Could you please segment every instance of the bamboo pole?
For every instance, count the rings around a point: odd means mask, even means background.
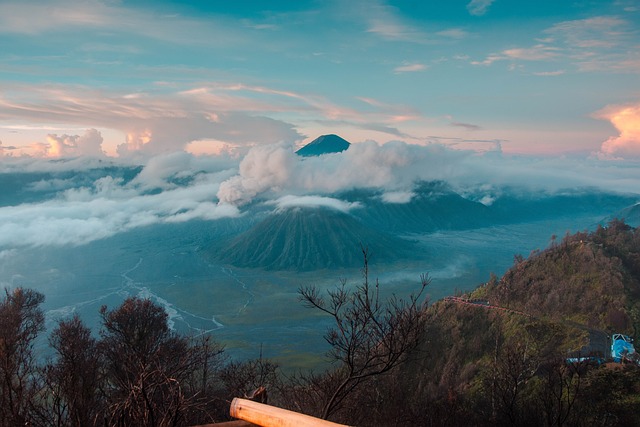
[[[234,398],[231,404],[230,411],[230,415],[234,418],[240,419],[264,427],[348,427],[342,424],[339,424],[291,411],[240,398]]]

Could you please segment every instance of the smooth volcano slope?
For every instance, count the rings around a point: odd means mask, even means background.
[[[448,189],[445,184],[435,182],[419,184],[414,191],[414,196],[406,203],[391,203],[383,201],[379,195],[357,195],[353,193],[345,196],[366,205],[366,209],[357,210],[356,214],[365,223],[388,232],[399,233],[418,233],[449,229],[467,229],[485,226],[492,223],[491,209],[481,203],[469,200]]]
[[[372,263],[390,262],[409,257],[413,253],[414,243],[409,241],[371,230],[349,214],[327,208],[292,208],[287,210],[276,212],[246,232],[235,238],[219,252],[218,257],[221,261],[240,267],[261,268],[268,270],[288,270],[307,271],[331,268],[356,268],[362,265],[361,245],[368,247]]]

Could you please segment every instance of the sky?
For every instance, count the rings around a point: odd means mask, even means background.
[[[275,210],[298,206],[328,206],[347,212],[360,206],[336,198],[339,192],[356,188],[375,188],[385,203],[408,203],[414,196],[415,182],[443,180],[462,196],[490,205],[505,191],[563,192],[594,188],[640,195],[640,0],[444,0],[213,1],[123,0],[0,0],[0,195],[23,172],[55,172],[20,189],[29,195],[0,205],[0,260],[20,256],[17,248],[82,244],[147,225],[246,216],[252,202],[264,202]],[[295,149],[324,134],[338,134],[353,144],[346,152],[310,158],[296,156]],[[108,173],[87,184],[87,177],[106,165],[136,165],[141,171],[130,182]]]
[[[571,156],[613,162],[640,160],[640,2],[636,0],[444,0],[342,0],[254,1],[82,0],[1,0],[0,5],[0,162],[23,158],[103,157],[141,159],[178,151],[201,155],[245,155],[253,148],[283,143],[296,148],[323,134],[335,133],[354,143],[374,142],[380,146],[391,142],[426,147],[434,144],[452,150],[499,153],[509,156]]]

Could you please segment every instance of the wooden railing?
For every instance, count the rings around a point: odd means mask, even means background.
[[[241,398],[234,398],[230,407],[230,416],[239,420],[214,424],[210,424],[192,427],[249,427],[253,426],[268,427],[347,427],[347,426],[324,420],[307,415]]]

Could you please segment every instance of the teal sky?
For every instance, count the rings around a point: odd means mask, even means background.
[[[299,145],[325,133],[336,133],[353,142],[372,140],[381,144],[398,140],[413,144],[440,143],[463,149],[537,155],[581,155],[612,159],[640,157],[640,4],[639,0],[581,1],[460,0],[350,1],[121,1],[113,0],[57,1],[1,0],[0,11],[0,154],[6,156],[65,156],[94,155],[125,156],[183,150],[198,153],[245,150],[254,145],[283,142]]]

